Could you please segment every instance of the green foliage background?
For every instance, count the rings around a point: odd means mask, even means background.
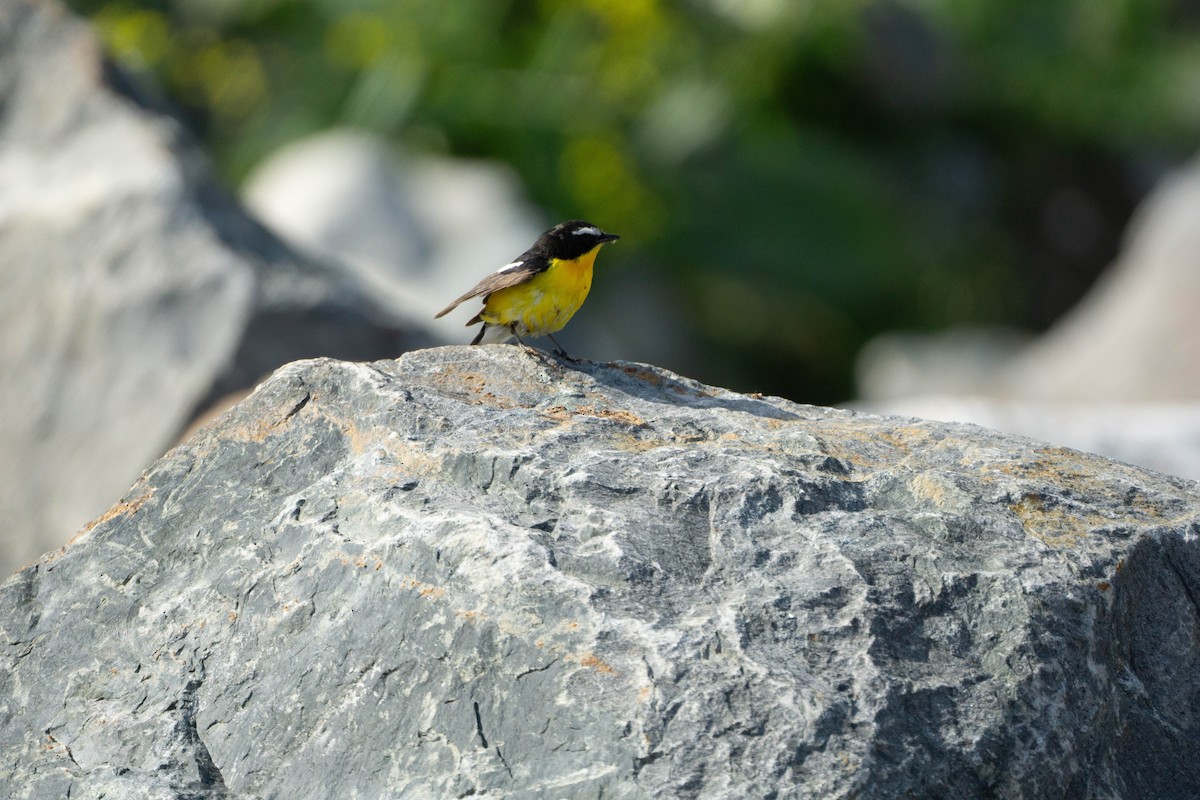
[[[160,0],[75,0],[74,7],[92,18],[113,54],[131,69],[152,74],[206,142],[228,182],[235,184],[264,156],[288,140],[335,125],[360,126],[420,150],[503,159],[515,167],[550,218],[586,217],[626,236],[606,258],[615,268],[658,269],[694,314],[692,336],[711,357],[703,379],[823,403],[850,396],[852,354],[870,336],[889,329],[932,329],[963,322],[1044,327],[1074,301],[1114,253],[1126,218],[1157,177],[1192,154],[1200,128],[1200,6],[1195,0],[676,0]]]

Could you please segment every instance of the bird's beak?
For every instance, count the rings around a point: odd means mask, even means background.
[[[605,243],[617,240],[621,238],[619,235],[615,234],[607,233],[603,233],[601,237],[601,243]]]

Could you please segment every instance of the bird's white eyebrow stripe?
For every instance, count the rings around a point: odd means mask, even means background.
[[[594,227],[589,226],[576,229],[571,233],[574,235],[588,234],[597,236],[601,235],[601,231]]]
[[[501,267],[497,270],[497,273],[505,273],[516,269],[523,265],[524,261],[516,261],[505,265]]]

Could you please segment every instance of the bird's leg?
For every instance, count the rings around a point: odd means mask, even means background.
[[[547,335],[555,345],[555,354],[570,361],[576,361],[576,359],[568,354],[562,346],[557,341],[552,334],[547,334]]]
[[[516,332],[515,325],[510,328],[510,332],[522,348],[536,355],[540,352],[531,346],[526,344]]]

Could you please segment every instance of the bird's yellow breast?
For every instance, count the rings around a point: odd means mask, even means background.
[[[516,325],[518,335],[537,336],[554,333],[562,329],[581,306],[590,291],[594,263],[600,244],[581,257],[571,260],[552,259],[550,267],[524,283],[496,291],[488,296],[480,316],[485,322],[507,326]]]

